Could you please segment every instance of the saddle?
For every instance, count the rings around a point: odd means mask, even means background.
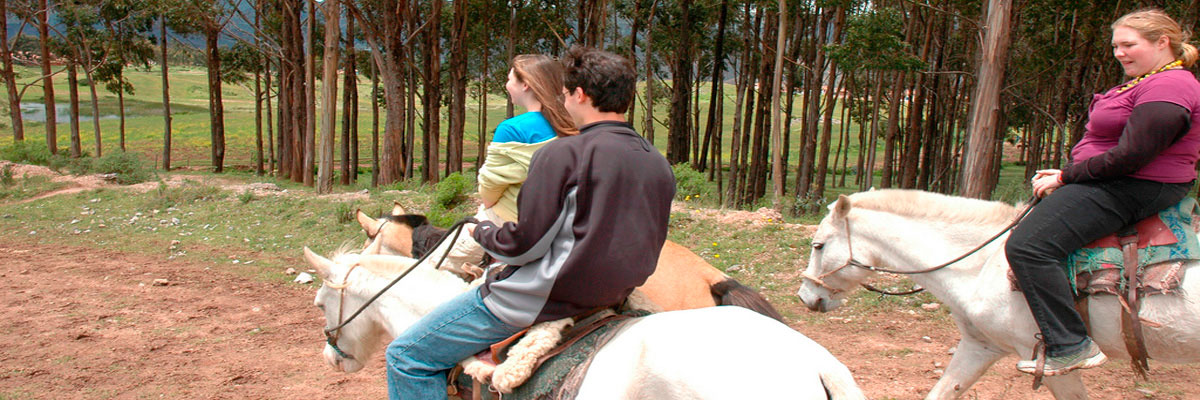
[[[1132,369],[1145,380],[1148,369],[1148,358],[1141,328],[1142,323],[1156,328],[1162,324],[1141,318],[1139,314],[1141,299],[1146,296],[1174,293],[1179,290],[1184,272],[1183,263],[1200,258],[1200,244],[1197,240],[1197,233],[1200,229],[1200,218],[1196,218],[1198,209],[1197,202],[1191,198],[1186,198],[1179,203],[1117,232],[1097,240],[1067,257],[1065,271],[1076,293],[1076,309],[1091,331],[1087,302],[1092,294],[1116,295],[1122,307],[1122,334],[1127,350],[1131,357]],[[1011,269],[1008,274],[1014,291],[1019,291]]]
[[[540,323],[518,333],[461,362],[449,375],[447,389],[448,394],[476,400],[505,398],[571,398],[582,381],[594,352],[610,340],[622,325],[634,318],[650,314],[658,308],[636,289],[618,312],[612,307],[601,307],[575,317]]]

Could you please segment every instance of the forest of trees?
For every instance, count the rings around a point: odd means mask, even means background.
[[[627,117],[647,139],[665,135],[667,159],[673,164],[686,163],[718,185],[722,204],[735,207],[752,203],[771,193],[801,209],[818,204],[829,187],[901,187],[988,198],[997,185],[1003,141],[1018,142],[1026,172],[1063,164],[1065,151],[1081,136],[1090,95],[1122,82],[1121,71],[1111,57],[1109,23],[1122,14],[1142,7],[1161,7],[1194,32],[1200,8],[1198,0],[884,0],[869,2],[838,0],[323,0],[0,0],[0,26],[16,22],[33,34],[23,39],[0,29],[0,76],[6,84],[14,141],[26,140],[18,105],[27,91],[42,90],[49,122],[54,120],[52,80],[87,78],[94,108],[98,89],[121,95],[134,90],[122,74],[129,68],[161,67],[163,89],[162,167],[171,169],[170,46],[198,46],[208,77],[212,169],[222,172],[226,145],[221,85],[242,84],[255,90],[256,170],[331,191],[335,172],[344,186],[358,176],[360,131],[369,136],[372,185],[413,178],[430,182],[463,169],[468,92],[486,109],[486,93],[503,94],[509,59],[520,53],[562,54],[572,45],[598,46],[633,60],[642,89]],[[19,86],[13,78],[14,48],[23,43],[40,63],[41,78]],[[357,81],[370,79],[374,127],[358,127]],[[71,116],[69,155],[81,155],[79,118]],[[99,123],[93,117],[94,157],[102,154]],[[57,152],[55,124],[46,124],[46,144]],[[80,93],[72,83],[68,101],[78,105]],[[664,105],[668,115],[656,114],[650,103]],[[123,123],[119,148],[126,147]],[[728,101],[700,101],[702,95]],[[317,127],[316,103],[323,104]]]

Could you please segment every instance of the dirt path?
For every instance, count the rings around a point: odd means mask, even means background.
[[[245,399],[384,398],[385,384],[380,356],[357,375],[330,371],[320,356],[323,319],[311,303],[315,287],[283,283],[262,283],[240,280],[212,265],[164,260],[160,258],[71,247],[55,248],[20,245],[11,237],[0,237],[0,311],[0,365],[0,398],[52,398],[56,399],[159,398]],[[952,324],[920,313],[888,312],[815,325],[798,322],[792,325],[824,345],[848,366],[871,398],[915,399],[924,397],[949,359],[947,351],[958,339]],[[1196,393],[1200,376],[1194,367],[1154,365],[1154,382],[1139,392],[1123,362],[1114,362],[1086,375],[1094,399],[1186,398]],[[1011,368],[1015,358],[1002,359],[968,394],[969,399],[1051,398],[1045,389],[1035,393],[1028,388],[1029,379]],[[154,279],[167,279],[169,285],[155,286]]]
[[[7,238],[0,242],[0,298],[3,335],[0,344],[0,398],[70,399],[145,398],[228,399],[298,398],[384,398],[385,380],[379,369],[353,375],[331,371],[320,357],[323,317],[311,304],[314,288],[285,284],[265,284],[236,279],[212,266],[80,248],[52,248],[21,246]],[[168,279],[168,286],[154,286],[154,279]]]

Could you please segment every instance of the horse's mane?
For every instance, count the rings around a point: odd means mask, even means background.
[[[359,264],[359,268],[363,269],[376,277],[382,278],[393,277],[402,273],[409,268],[398,264],[386,263],[365,263]],[[359,259],[363,256],[360,249],[355,249],[353,243],[345,243],[331,254],[330,259],[337,263],[347,267],[351,265],[357,264]],[[403,256],[393,256],[397,258]]]
[[[916,218],[931,219],[951,223],[984,224],[1008,224],[1016,217],[1019,211],[1017,207],[1002,202],[988,201],[915,190],[885,189],[857,193],[850,196],[852,207],[885,212]]]

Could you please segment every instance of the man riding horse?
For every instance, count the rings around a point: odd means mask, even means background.
[[[580,135],[552,141],[534,155],[518,203],[520,222],[497,226],[487,221],[478,225],[471,235],[495,258],[511,266],[489,276],[484,284],[443,304],[397,337],[387,349],[387,372],[390,398],[444,399],[446,374],[457,362],[533,324],[578,315],[597,308],[618,304],[653,272],[666,235],[670,204],[675,192],[675,181],[668,163],[653,145],[637,134],[623,118],[634,96],[635,75],[628,59],[592,48],[573,48],[563,62],[565,67],[564,105],[580,129]]]

